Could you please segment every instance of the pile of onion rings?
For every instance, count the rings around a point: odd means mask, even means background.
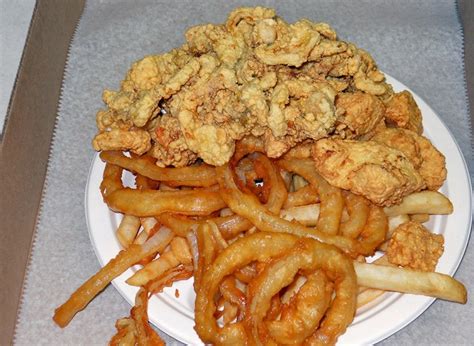
[[[160,344],[160,339],[148,323],[146,307],[149,297],[178,281],[193,277],[196,294],[195,311],[195,329],[204,344],[335,344],[353,320],[357,309],[385,291],[395,291],[427,295],[461,303],[466,303],[467,293],[463,285],[447,275],[396,267],[381,259],[378,264],[367,264],[365,258],[380,252],[390,233],[389,218],[384,210],[361,197],[332,186],[316,173],[311,160],[289,155],[278,160],[271,160],[262,153],[259,145],[245,139],[238,144],[233,159],[220,168],[201,164],[183,168],[158,168],[150,157],[129,157],[120,152],[102,152],[99,157],[106,162],[101,189],[105,203],[114,211],[125,214],[116,235],[124,248],[119,254],[74,292],[66,302],[56,309],[53,319],[62,328],[115,278],[137,263],[144,266],[126,281],[140,288],[130,317],[117,320],[117,332],[110,344]],[[136,188],[123,187],[121,178],[124,169],[136,176]]]

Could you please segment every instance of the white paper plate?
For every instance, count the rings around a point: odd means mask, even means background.
[[[433,216],[428,227],[436,233],[445,235],[445,250],[436,271],[452,275],[456,270],[464,254],[469,238],[471,222],[471,183],[464,159],[452,135],[432,109],[419,97],[412,92],[423,116],[424,133],[446,157],[448,177],[441,191],[450,198],[454,206],[454,214],[447,216]],[[370,344],[375,343],[393,334],[411,322],[427,309],[434,299],[428,297],[394,293],[387,293],[358,312],[353,322],[344,335],[339,338],[338,344]],[[187,344],[202,344],[194,329],[194,302],[195,296],[192,286],[192,280],[176,283],[172,288],[168,288],[161,294],[150,299],[149,306],[149,317],[152,323],[166,333]],[[87,223],[92,244],[102,267],[120,251],[120,246],[115,236],[115,231],[120,222],[121,216],[110,211],[103,201],[99,189],[104,165],[97,155],[92,163],[87,184],[85,202]],[[131,268],[112,282],[123,297],[132,305],[138,288],[127,285],[125,281],[137,269]],[[395,91],[409,90],[406,86],[387,75],[387,81],[392,84]],[[132,182],[131,175],[125,177],[125,183]],[[179,289],[179,298],[175,297],[175,289]]]

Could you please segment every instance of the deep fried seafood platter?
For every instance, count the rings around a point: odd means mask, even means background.
[[[224,24],[205,24],[188,29],[185,45],[161,55],[150,55],[132,64],[118,91],[104,90],[103,97],[106,107],[97,113],[98,132],[92,143],[106,164],[100,188],[104,202],[113,211],[124,215],[116,233],[123,250],[56,309],[53,320],[63,328],[109,283],[133,265],[140,266],[126,282],[139,289],[130,316],[118,320],[111,344],[155,345],[163,343],[148,322],[147,300],[175,282],[193,278],[195,300],[195,329],[202,342],[210,344],[335,344],[351,323],[358,310],[388,291],[425,295],[460,303],[467,302],[466,288],[450,276],[436,272],[436,266],[444,250],[444,236],[432,233],[426,225],[432,215],[449,215],[454,209],[449,199],[438,191],[447,176],[444,155],[423,135],[422,114],[409,91],[395,93],[369,54],[351,43],[339,39],[330,25],[303,19],[289,25],[270,8],[235,8]],[[126,188],[121,180],[124,171],[134,174],[135,186]]]

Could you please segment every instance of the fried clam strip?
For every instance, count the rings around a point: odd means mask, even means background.
[[[275,256],[285,253],[291,249],[297,240],[297,237],[287,234],[260,232],[239,239],[230,245],[219,254],[214,261],[204,273],[202,277],[201,283],[198,287],[197,291],[195,307],[195,320],[196,324],[195,328],[202,341],[206,343],[223,344],[243,344],[247,338],[244,326],[242,322],[238,322],[224,326],[221,329],[216,322],[215,315],[217,308],[216,303],[214,298],[218,292],[220,285],[224,278],[231,274],[238,269],[243,267],[252,262],[257,261],[263,262]]]
[[[257,198],[253,195],[240,191],[237,187],[233,179],[233,174],[229,164],[216,168],[219,183],[221,187],[220,193],[228,206],[237,214],[251,221],[259,230],[263,231],[289,233],[302,237],[311,237],[328,244],[335,245],[355,258],[359,253],[358,247],[358,242],[355,240],[336,235],[330,235],[313,228],[306,227],[296,222],[287,221],[272,213],[259,202]]]
[[[144,217],[155,216],[165,212],[172,212],[187,215],[208,215],[215,211],[219,210],[226,207],[218,192],[207,190],[188,190],[168,191],[146,190],[137,190],[128,188],[124,188],[113,192],[104,199],[111,210],[140,217]]]
[[[130,267],[138,262],[142,259],[150,255],[163,250],[168,244],[174,236],[173,232],[169,229],[164,227],[142,245],[134,244],[130,245],[128,249],[120,251],[116,257],[111,260],[94,275],[90,278],[73,293],[66,302],[56,309],[53,319],[60,327],[64,327],[71,321],[75,314],[85,308],[87,304],[113,280],[124,272]]]
[[[193,186],[197,187],[201,186],[208,187],[217,184],[214,168],[205,164],[197,166],[192,166],[177,168],[162,168],[157,166],[145,157],[133,157],[131,158],[127,157],[118,151],[104,151],[100,153],[100,158],[104,161],[119,166],[132,172],[137,173],[154,180],[164,182],[171,186]]]
[[[271,298],[283,288],[289,285],[299,271],[306,273],[312,273],[318,270],[322,270],[329,280],[334,283],[335,295],[327,311],[325,302],[308,307],[307,311],[302,311],[303,316],[296,320],[288,323],[293,323],[291,335],[286,335],[284,340],[274,340],[281,344],[288,338],[293,339],[296,344],[309,337],[308,344],[335,344],[339,336],[344,333],[348,325],[352,322],[356,307],[357,282],[356,277],[351,259],[340,252],[336,247],[308,238],[300,238],[292,249],[282,257],[269,264],[248,286],[249,299],[245,322],[249,335],[255,344],[266,343],[266,335],[264,318],[269,307]],[[323,293],[327,295],[326,300],[330,300],[331,293]],[[324,319],[320,325],[319,321],[324,314]],[[323,292],[327,288],[322,288]]]
[[[467,300],[467,291],[463,284],[451,277],[442,273],[417,271],[411,269],[380,265],[354,262],[354,266],[357,276],[358,284],[362,286],[384,290],[429,296],[460,303],[465,304]]]

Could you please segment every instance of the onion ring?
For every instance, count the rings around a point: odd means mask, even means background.
[[[123,188],[123,184],[121,179],[122,175],[123,169],[115,165],[107,163],[105,166],[103,174],[103,179],[100,185],[100,190],[104,200],[112,193]]]
[[[173,212],[188,215],[208,215],[217,210],[224,208],[226,205],[220,197],[218,192],[207,190],[190,190],[168,191],[146,190],[138,190],[127,188],[123,188],[115,191],[107,195],[105,201],[111,210],[141,217],[155,216],[165,212]]]
[[[340,228],[340,233],[347,237],[354,238],[354,239],[358,237],[362,231],[365,224],[366,224],[369,212],[369,202],[363,197],[352,193],[348,191],[344,191],[343,195],[345,203],[345,205],[350,216],[349,220],[341,223]]]
[[[321,202],[320,213],[317,225],[317,229],[322,232],[333,235],[337,235],[344,205],[341,189],[330,185],[327,181],[318,174],[317,174],[314,163],[311,159],[288,159],[278,161],[278,164],[286,170],[292,172],[296,173],[306,179],[317,191]]]
[[[312,272],[321,268],[327,277],[335,284],[336,295],[319,328],[314,333],[310,333],[303,324],[300,330],[310,334],[311,343],[326,344],[334,344],[339,336],[344,333],[348,325],[352,322],[356,308],[357,280],[352,261],[336,248],[309,238],[303,238],[298,240],[293,249],[283,257],[268,265],[260,275],[250,283],[248,289],[250,298],[247,304],[245,324],[252,342],[258,344],[265,341],[260,339],[259,328],[265,326],[262,322],[270,305],[271,298],[283,288],[291,283],[298,271]],[[317,317],[318,322],[321,317],[321,312],[312,316]],[[307,319],[311,316],[309,307]],[[325,308],[324,303],[318,308]],[[307,321],[309,325],[314,324]]]
[[[370,256],[374,254],[377,247],[382,244],[385,240],[386,235],[388,230],[388,218],[381,207],[376,206],[375,204],[371,204],[366,225],[365,226],[361,233],[358,241],[359,245],[358,247],[359,253],[365,256]]]
[[[244,193],[238,189],[233,180],[233,176],[229,166],[227,165],[216,168],[219,183],[221,187],[220,193],[227,205],[236,213],[249,220],[261,231],[289,233],[302,237],[311,237],[322,242],[334,245],[341,249],[352,257],[357,257],[358,251],[358,242],[355,240],[335,235],[328,235],[316,229],[306,227],[296,222],[290,222],[279,217],[268,211],[268,209],[261,205],[256,197],[248,193]]]
[[[280,234],[263,232],[259,232],[239,239],[230,245],[219,254],[214,262],[204,274],[196,296],[195,312],[196,331],[203,342],[219,344],[241,344],[246,338],[246,333],[242,321],[219,328],[214,315],[217,309],[214,298],[219,289],[220,284],[224,278],[232,273],[236,270],[254,261],[265,261],[272,257],[279,255],[290,250],[296,242],[298,238],[288,234]]]
[[[216,179],[213,167],[206,165],[194,166],[175,168],[162,168],[157,166],[145,157],[138,157],[128,158],[118,151],[104,151],[100,153],[100,158],[104,161],[121,167],[129,171],[137,173],[153,180],[165,182],[171,186],[201,186],[208,187],[216,184]]]
[[[265,325],[271,338],[285,344],[290,344],[301,343],[316,330],[331,301],[332,287],[328,283],[327,277],[320,270],[308,276],[307,280],[296,294],[285,307],[282,312],[280,321],[266,321]]]

